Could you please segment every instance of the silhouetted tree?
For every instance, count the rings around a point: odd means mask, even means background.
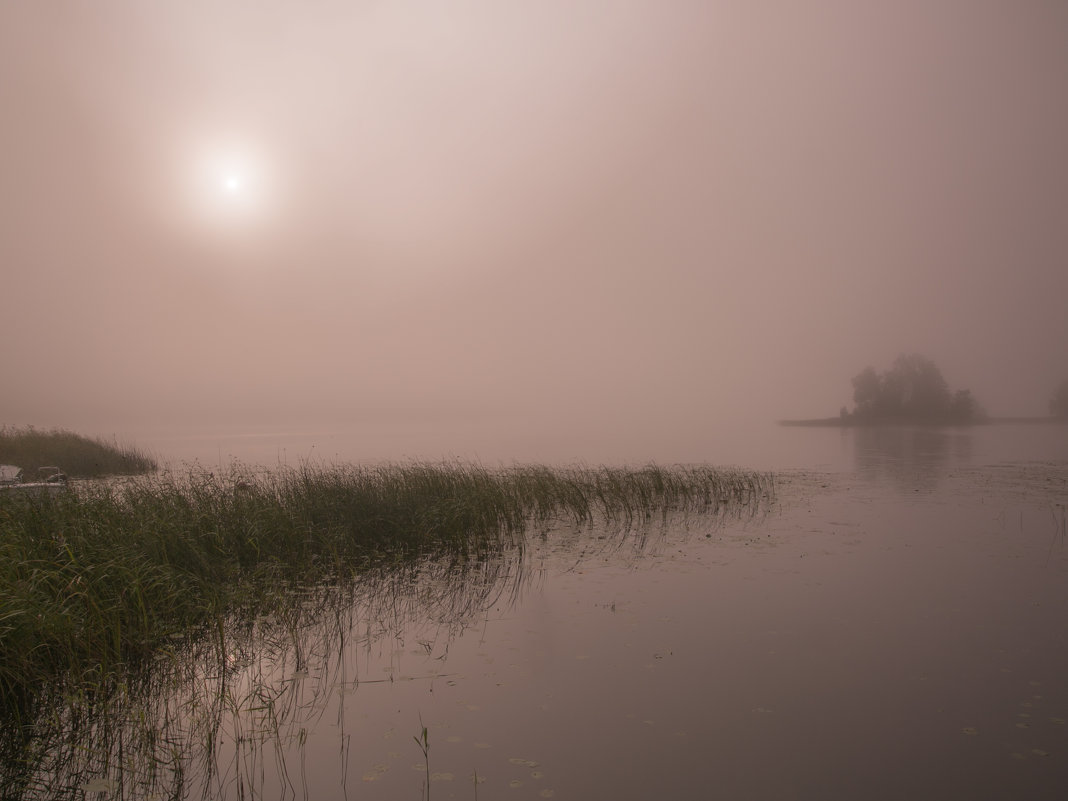
[[[874,420],[895,419],[925,421],[970,422],[981,416],[981,410],[969,390],[961,390],[952,394],[939,368],[928,358],[918,354],[903,354],[896,359],[891,369],[880,375],[870,366],[853,378],[855,408],[854,414],[858,419]]]
[[[1049,403],[1049,410],[1051,415],[1060,418],[1068,418],[1068,378],[1058,386],[1058,388]]]
[[[950,407],[950,417],[954,420],[965,422],[973,421],[983,417],[984,413],[978,403],[973,396],[970,390],[959,390],[954,394]]]
[[[883,396],[882,379],[871,366],[852,379],[854,390],[855,414],[863,416],[871,416],[880,412],[881,400]]]

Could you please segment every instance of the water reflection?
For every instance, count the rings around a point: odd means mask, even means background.
[[[152,665],[86,695],[75,681],[42,694],[37,707],[20,720],[0,716],[0,796],[7,798],[184,798],[313,797],[312,785],[352,789],[352,783],[374,782],[379,789],[392,782],[395,797],[416,797],[421,781],[450,781],[433,770],[436,755],[449,746],[438,717],[430,732],[432,776],[417,775],[411,736],[418,733],[418,698],[456,691],[464,682],[452,666],[450,651],[462,640],[476,649],[490,616],[505,617],[554,570],[565,573],[606,560],[625,569],[694,537],[712,534],[727,520],[756,518],[768,512],[768,496],[748,504],[693,517],[665,515],[634,525],[543,525],[518,544],[468,557],[425,558],[376,570],[354,582],[284,588],[273,607],[238,610],[218,628],[179,640]],[[362,756],[380,754],[372,763]]]
[[[380,572],[353,586],[292,587],[286,604],[236,614],[222,630],[179,644],[144,686],[131,681],[104,699],[57,698],[54,716],[43,715],[39,730],[56,727],[2,797],[76,797],[138,798],[416,799],[425,786],[432,798],[792,798],[1061,797],[1068,778],[1067,640],[1059,634],[1068,598],[1068,555],[1064,543],[1068,464],[947,470],[937,493],[920,493],[908,504],[889,480],[892,449],[873,468],[880,480],[858,493],[852,476],[804,473],[777,482],[778,504],[726,525],[723,518],[656,519],[640,529],[564,528],[536,531],[514,548],[472,560],[427,559]],[[933,444],[934,456],[910,458],[951,467],[966,453]],[[413,740],[427,727],[428,760]]]
[[[276,608],[238,611],[219,628],[177,643],[152,666],[81,696],[76,683],[41,697],[30,727],[5,717],[3,762],[0,766],[0,795],[5,798],[80,798],[82,793],[138,798],[257,797],[264,781],[288,794],[294,791],[290,765],[303,765],[307,729],[319,723],[332,698],[351,692],[361,684],[437,677],[449,642],[486,608],[513,599],[535,575],[524,570],[519,549],[471,560],[439,559],[381,569],[357,582],[333,586],[292,587],[279,595]],[[419,676],[404,674],[401,655],[416,643],[429,660]],[[286,755],[295,748],[295,762]]]
[[[855,471],[861,476],[871,481],[888,480],[901,491],[933,490],[947,467],[971,464],[973,453],[973,429],[958,427],[910,426],[887,426],[859,427],[847,431],[853,438]]]

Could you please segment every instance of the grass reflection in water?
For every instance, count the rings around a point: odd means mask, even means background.
[[[347,656],[355,638],[368,647],[414,623],[428,631],[420,640],[429,653],[438,650],[489,606],[517,595],[533,577],[522,558],[528,536],[558,537],[563,548],[645,547],[650,522],[679,513],[730,515],[758,513],[772,497],[773,483],[767,475],[707,467],[565,468],[525,466],[494,470],[472,465],[414,463],[371,467],[344,466],[256,472],[237,466],[226,475],[195,469],[117,484],[81,485],[65,496],[0,503],[0,790],[4,798],[78,797],[97,791],[129,797],[248,796],[264,764],[299,742],[331,694],[383,676],[363,676]],[[595,524],[603,540],[576,534]],[[280,762],[285,781],[299,783]]]

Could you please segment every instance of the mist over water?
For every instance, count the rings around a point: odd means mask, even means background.
[[[152,726],[128,740],[128,709],[72,735],[55,771],[44,742],[42,788],[63,774],[74,794],[145,786],[171,764],[220,798],[245,798],[251,788],[288,797],[371,797],[472,796],[464,776],[485,776],[484,798],[723,797],[742,799],[1061,798],[1068,783],[1065,502],[1068,425],[1045,422],[966,426],[782,427],[778,419],[835,417],[854,402],[853,376],[889,368],[899,354],[922,354],[994,417],[1041,417],[1068,370],[1068,45],[1068,3],[953,0],[882,3],[706,0],[374,1],[103,0],[94,3],[0,2],[0,426],[58,427],[134,445],[228,493],[230,468],[393,462],[626,465],[707,463],[776,472],[776,494],[728,521],[657,519],[634,531],[541,530],[499,562],[428,560],[384,574],[384,603],[310,609],[317,588],[295,586],[248,629],[274,638],[243,641],[216,667],[191,648],[190,681],[162,699],[189,762],[122,760],[122,748],[171,746]],[[410,737],[430,726],[430,775]],[[346,590],[375,596],[367,576]],[[65,573],[55,586],[78,593]],[[23,783],[23,764],[4,769]]]
[[[220,431],[376,431],[400,444],[388,454],[488,453],[490,459],[717,459],[718,430],[784,418],[832,415],[851,400],[850,378],[869,365],[882,370],[900,353],[925,353],[994,415],[1040,415],[1068,369],[1066,168],[1068,13],[1060,3],[774,3],[544,2],[522,6],[470,0],[444,11],[424,2],[211,2],[155,4],[116,1],[55,9],[48,3],[4,3],[0,11],[0,70],[6,121],[0,141],[0,245],[4,267],[0,320],[20,345],[0,351],[1,422],[139,439],[168,426],[196,435]]]
[[[477,425],[446,431],[430,425],[353,428],[330,431],[305,430],[186,433],[161,431],[138,440],[164,463],[177,467],[194,462],[206,468],[227,468],[233,461],[261,467],[297,466],[301,464],[364,463],[416,460],[478,462],[488,467],[527,463],[569,465],[578,463],[639,466],[647,463],[676,464],[706,463],[760,470],[808,470],[867,473],[896,470],[908,474],[919,465],[937,469],[998,464],[1005,462],[1057,462],[1068,458],[1068,426],[1056,423],[1044,424],[1029,423],[964,426],[907,425],[835,428],[781,426],[773,423],[757,423],[748,425],[707,426],[686,437],[664,437],[636,444],[634,436],[594,436],[592,432],[559,431],[555,436],[503,426],[495,429]]]

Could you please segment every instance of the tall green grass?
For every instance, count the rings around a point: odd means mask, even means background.
[[[39,704],[37,718],[20,733],[5,732],[0,719],[0,798],[49,800],[104,797],[79,788],[107,786],[108,798],[227,798],[300,797],[285,771],[286,755],[278,752],[321,721],[326,699],[365,683],[412,681],[446,670],[437,659],[417,676],[387,676],[366,666],[364,650],[417,628],[420,644],[444,657],[454,636],[494,604],[523,571],[515,553],[450,568],[447,563],[426,559],[364,573],[356,583],[294,587],[272,608],[226,616],[224,648],[207,636],[179,639],[147,669],[127,672],[93,691],[69,684]],[[291,792],[275,792],[261,771],[264,760],[283,768],[280,780]]]
[[[156,460],[146,453],[134,447],[83,436],[61,429],[43,431],[30,427],[23,428],[2,426],[0,430],[0,464],[12,464],[23,468],[25,481],[36,478],[40,467],[56,466],[69,476],[84,478],[117,475],[143,474],[155,471],[158,466]]]
[[[775,490],[770,475],[706,467],[568,468],[525,466],[493,470],[476,465],[411,463],[374,466],[306,467],[259,472],[237,466],[225,473],[195,469],[126,479],[76,483],[68,494],[34,497],[0,495],[0,790],[5,797],[28,797],[66,771],[82,771],[86,753],[113,754],[115,736],[142,738],[123,747],[155,755],[147,764],[180,784],[184,764],[163,732],[195,719],[204,702],[199,695],[178,711],[134,712],[145,699],[168,697],[168,672],[196,672],[196,685],[225,686],[227,666],[262,637],[252,637],[268,618],[282,638],[318,617],[342,616],[346,600],[368,592],[363,608],[395,615],[416,596],[442,620],[464,620],[522,582],[523,549],[531,530],[548,537],[562,524],[605,524],[624,530],[640,530],[646,521],[678,512],[723,515],[754,513],[766,508]],[[296,665],[303,666],[312,644],[297,646]],[[209,752],[213,736],[210,719],[202,736]],[[71,773],[62,782],[74,789],[82,779]],[[131,713],[142,717],[128,727],[122,717]],[[108,770],[90,758],[97,775]],[[339,637],[352,627],[338,623]]]
[[[527,527],[562,520],[580,523],[598,520],[627,525],[673,510],[707,512],[758,505],[773,492],[770,476],[697,467],[631,469],[518,467],[496,471],[471,465],[413,463],[372,467],[306,467],[257,474],[237,467],[228,475],[198,470],[128,480],[82,484],[57,497],[0,497],[0,703],[26,699],[42,681],[62,674],[95,680],[151,658],[176,635],[219,626],[233,609],[279,599],[292,585],[352,579],[368,569],[427,556],[446,557],[459,565],[521,544]]]

